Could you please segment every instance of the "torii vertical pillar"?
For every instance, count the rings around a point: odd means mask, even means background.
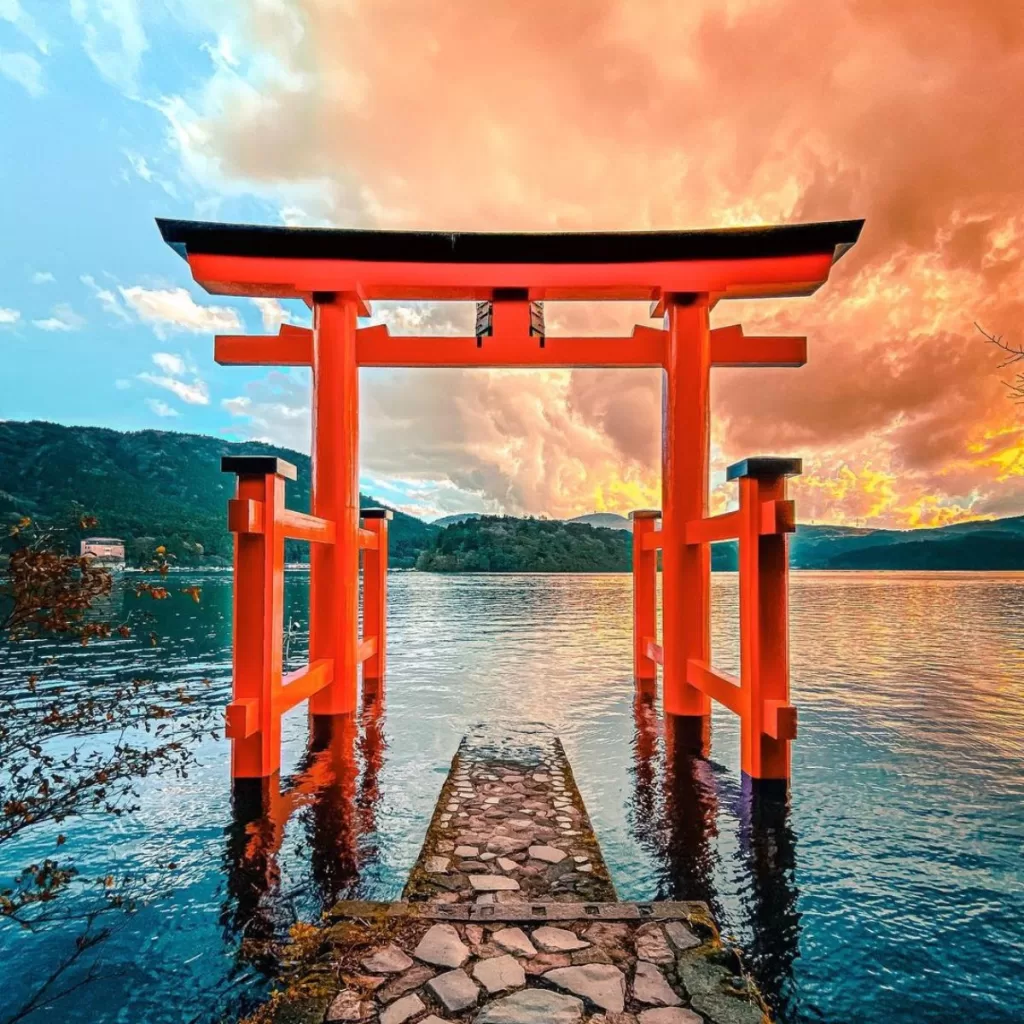
[[[708,295],[674,295],[667,297],[668,341],[663,388],[662,478],[663,530],[666,538],[662,553],[663,699],[665,715],[676,716],[672,726],[687,745],[707,754],[710,740],[710,698],[687,683],[687,662],[691,659],[708,662],[710,654],[710,560],[707,545],[688,546],[683,542],[686,522],[706,517],[708,504],[710,367],[711,363]]]
[[[311,557],[310,662],[327,657],[333,660],[333,681],[311,699],[310,711],[315,715],[354,714],[357,702],[359,549],[358,432],[358,368],[356,357],[357,300],[355,296],[315,293],[312,362],[312,514],[335,523],[335,542],[331,545],[312,545]]]

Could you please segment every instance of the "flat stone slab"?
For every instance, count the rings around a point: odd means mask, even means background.
[[[637,956],[641,959],[657,964],[666,964],[674,962],[675,956],[669,944],[664,931],[660,924],[652,923],[644,925],[637,930],[635,937]]]
[[[473,966],[473,976],[486,990],[490,995],[522,987],[526,984],[525,971],[518,961],[511,955],[506,955],[484,959]]]
[[[463,969],[456,969],[434,977],[427,984],[427,988],[449,1013],[456,1013],[476,1005],[481,991]]]
[[[361,961],[364,968],[371,973],[386,974],[402,972],[413,966],[413,960],[399,947],[392,943],[366,957]]]
[[[423,964],[417,964],[393,978],[377,991],[377,997],[381,1003],[388,1003],[420,987],[436,973],[434,969]]]
[[[532,942],[545,952],[569,952],[586,948],[590,943],[581,939],[573,932],[567,929],[548,926],[543,926],[533,931]]]
[[[642,960],[637,962],[633,982],[633,995],[638,1002],[648,1005],[668,1007],[681,1005],[682,1000],[667,981],[664,975],[655,964]]]
[[[675,950],[682,952],[700,945],[701,941],[682,921],[669,921],[664,925],[664,930]]]
[[[542,976],[545,980],[576,995],[580,996],[604,1010],[619,1013],[624,1011],[626,987],[625,977],[620,969],[612,965],[594,964],[553,969]]]
[[[517,880],[501,875],[489,875],[470,875],[468,879],[473,890],[479,892],[512,891],[517,891],[521,888]]]
[[[494,1001],[482,1010],[474,1019],[474,1024],[579,1024],[583,1015],[583,1004],[580,999],[555,992],[537,989],[528,989]]]
[[[469,957],[471,951],[462,941],[458,933],[453,926],[446,924],[435,924],[428,930],[414,950],[413,955],[418,959],[430,964],[453,968],[461,966]]]
[[[561,863],[568,855],[566,851],[555,847],[543,845],[541,846],[532,846],[528,848],[529,857],[550,863],[555,864]]]
[[[530,957],[534,956],[538,951],[524,931],[517,927],[499,929],[491,935],[491,942],[508,952]]]
[[[424,1011],[426,1007],[421,998],[414,994],[405,996],[386,1007],[381,1013],[379,1018],[380,1024],[402,1024]]]
[[[341,1022],[360,1021],[366,1020],[372,1011],[372,1004],[365,999],[362,993],[356,990],[348,989],[339,993],[328,1007],[325,1018],[325,1024],[341,1024]]]

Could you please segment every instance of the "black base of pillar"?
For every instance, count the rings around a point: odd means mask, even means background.
[[[693,756],[707,758],[710,754],[710,716],[685,716],[666,714],[664,727],[666,751],[673,756]]]

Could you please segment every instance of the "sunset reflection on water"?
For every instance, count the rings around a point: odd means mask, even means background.
[[[258,958],[238,953],[243,941],[280,937],[296,920],[311,920],[338,898],[396,899],[416,855],[448,765],[463,734],[485,724],[560,735],[622,899],[705,899],[785,1021],[1017,1021],[1024,1013],[1017,966],[1024,955],[1024,889],[1020,853],[1024,838],[1024,575],[792,573],[792,698],[801,711],[790,798],[751,791],[738,772],[738,729],[731,713],[715,711],[710,759],[692,758],[662,721],[656,692],[636,690],[632,680],[629,576],[440,576],[398,571],[390,580],[389,675],[384,691],[363,702],[358,716],[311,740],[302,708],[286,717],[284,769],[275,787],[231,794],[225,743],[210,740],[198,751],[202,768],[185,781],[147,781],[139,814],[124,822],[80,825],[89,870],[174,858],[180,869],[178,887],[128,920],[104,954],[124,970],[108,985],[86,988],[63,1016],[73,1023],[142,1015],[149,1021],[178,1020],[167,999],[186,1000],[208,1016],[264,989]],[[205,573],[202,600],[159,609],[165,654],[144,652],[148,670],[213,682],[201,699],[223,704],[229,687],[230,577]],[[721,669],[735,669],[736,615],[734,577],[713,577],[714,650]],[[297,624],[288,654],[290,668],[304,659],[306,576],[289,572],[287,602]],[[31,938],[2,946],[16,982],[52,948]],[[68,681],[93,685],[101,666],[92,650],[70,652],[62,662]],[[115,644],[102,654],[105,673],[139,667]]]

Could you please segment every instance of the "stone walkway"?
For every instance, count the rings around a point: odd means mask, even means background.
[[[489,740],[463,741],[444,786],[420,856],[402,898],[435,903],[471,902],[504,904],[524,900],[567,901],[615,901],[615,891],[560,741],[538,738],[527,744]]]
[[[444,786],[420,856],[399,904],[338,904],[324,938],[333,955],[328,975],[335,980],[316,1010],[328,1024],[359,1022],[366,1024],[585,1024],[760,1024],[768,1018],[734,951],[723,946],[705,905],[698,903],[619,903],[561,744],[555,740],[524,744],[462,743]]]

